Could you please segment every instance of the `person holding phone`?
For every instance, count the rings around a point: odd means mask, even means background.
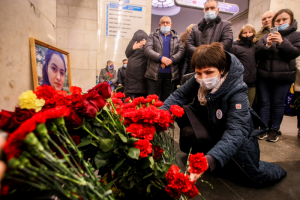
[[[278,136],[280,127],[284,113],[284,101],[287,93],[291,85],[295,80],[296,74],[296,63],[295,59],[300,55],[300,32],[297,31],[298,26],[293,13],[290,9],[282,9],[276,13],[272,20],[272,26],[276,28],[269,31],[273,32],[262,37],[262,38],[257,45],[256,52],[256,58],[259,62],[257,70],[258,72],[258,78],[257,87],[260,103],[260,116],[263,123],[261,127],[265,132],[258,136],[258,139],[262,139],[267,138],[267,141],[272,142],[277,142],[279,138]],[[268,126],[268,121],[271,117],[271,127]]]

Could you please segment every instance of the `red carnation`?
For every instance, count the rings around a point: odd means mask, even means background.
[[[152,153],[152,145],[149,141],[148,139],[144,139],[144,140],[141,139],[139,140],[138,141],[134,143],[134,147],[140,149],[140,157],[143,158],[149,156],[147,155]]]
[[[190,161],[189,168],[190,166],[189,171],[190,173],[194,173],[198,174],[203,173],[207,170],[208,166],[208,163],[206,158],[203,153],[198,153],[196,154],[191,154],[189,157],[189,163]]]
[[[129,97],[125,99],[125,102],[128,102],[132,99]]]
[[[152,104],[156,107],[160,107],[163,106],[164,103],[161,101],[157,101]]]
[[[150,99],[157,101],[158,101],[159,97],[155,94],[151,95],[148,95],[147,98]]]
[[[172,182],[173,181],[175,177],[173,176],[177,173],[179,173],[179,167],[173,164],[169,169],[167,173],[166,174],[166,179],[168,182]]]
[[[12,115],[13,117],[14,112],[6,111],[7,110],[2,110],[0,113],[0,129],[2,129],[6,131],[8,130],[10,125],[11,119]]]
[[[192,188],[186,193],[184,194],[190,198],[192,198],[196,197],[199,193],[199,192],[195,184],[194,183],[190,184],[192,185]]]
[[[113,93],[113,97],[116,98],[124,98],[125,96],[125,94],[121,92],[117,92],[119,93]]]
[[[184,113],[184,109],[181,107],[177,105],[171,105],[170,110],[173,114],[174,115],[177,117],[182,117]]]
[[[73,94],[81,94],[82,93],[82,89],[79,87],[75,86],[71,86],[70,88],[70,92]]]
[[[153,140],[153,139],[155,132],[155,127],[153,125],[146,123],[141,123],[143,124],[137,123],[131,123],[126,129],[126,131],[131,133],[132,136],[136,138],[143,139]]]
[[[163,153],[164,150],[161,148],[159,147],[161,146],[155,146],[154,149],[154,160],[155,160],[161,157]]]

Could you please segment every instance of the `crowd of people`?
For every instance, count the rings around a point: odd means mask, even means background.
[[[128,65],[123,63],[123,67],[119,69],[118,76],[109,80],[112,86],[125,86],[125,93],[133,98],[150,94],[156,94],[165,105],[161,108],[168,110],[171,105],[179,105],[184,107],[185,115],[177,121],[180,131],[180,149],[187,154],[192,146],[192,152],[204,152],[208,161],[210,170],[215,171],[230,169],[240,169],[253,184],[261,186],[273,184],[282,179],[287,174],[281,167],[259,160],[259,147],[256,139],[265,139],[270,142],[277,142],[280,134],[280,126],[282,122],[284,113],[284,102],[286,95],[296,78],[296,59],[300,54],[300,33],[293,12],[289,9],[283,9],[277,12],[269,11],[265,12],[262,17],[262,27],[257,33],[252,24],[247,24],[242,27],[237,38],[234,42],[231,22],[223,21],[219,15],[219,9],[217,0],[207,0],[204,7],[204,18],[196,25],[189,25],[185,33],[178,35],[172,28],[171,17],[165,16],[160,19],[159,26],[156,31],[148,35],[142,30],[138,30],[134,35],[125,52],[128,59]],[[117,76],[109,60],[100,77],[110,70],[113,75]]]

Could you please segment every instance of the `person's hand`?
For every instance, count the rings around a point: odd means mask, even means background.
[[[273,34],[270,33],[267,38],[267,46],[271,47],[269,46],[271,46],[273,42],[272,37]]]
[[[161,64],[161,66],[163,69],[167,66],[165,64]]]
[[[118,86],[122,86],[122,84],[118,84]]]
[[[280,45],[283,41],[282,37],[280,33],[276,31],[273,35],[272,33],[272,41],[277,43],[277,45]]]
[[[172,64],[172,60],[166,57],[162,57],[161,62],[167,66],[168,66]]]
[[[139,42],[142,44],[143,44],[143,47],[146,43],[146,40],[144,39]]]
[[[140,49],[142,49],[145,44],[146,43],[139,42],[141,43],[137,43],[137,41],[136,41],[133,46],[133,50]]]
[[[196,181],[201,177],[204,172],[199,174],[194,173],[190,173],[190,180],[192,181]],[[209,165],[207,161],[207,168],[206,171],[209,167]],[[188,171],[190,168],[189,166]]]

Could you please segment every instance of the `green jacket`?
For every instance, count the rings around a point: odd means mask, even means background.
[[[262,37],[266,34],[269,34],[270,33],[270,29],[267,27],[262,27],[256,34],[255,40],[255,44],[259,42]]]

